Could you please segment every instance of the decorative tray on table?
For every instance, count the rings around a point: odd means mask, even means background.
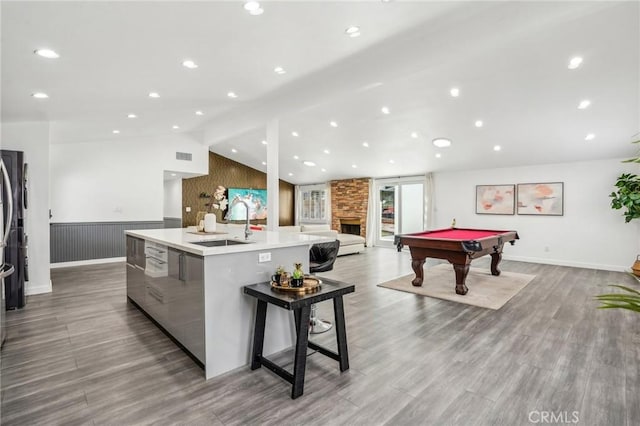
[[[271,284],[272,289],[280,291],[302,293],[311,293],[320,289],[320,285],[322,282],[319,278],[307,275],[303,278],[303,285],[300,287],[287,287],[281,286],[272,281]]]

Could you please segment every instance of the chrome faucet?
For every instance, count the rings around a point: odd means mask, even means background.
[[[229,209],[230,211],[237,203],[241,203],[245,205],[246,211],[246,221],[244,233],[245,235],[245,240],[248,240],[250,234],[251,236],[252,232],[250,229],[249,207],[248,203],[238,197],[235,197],[232,201],[231,206]]]

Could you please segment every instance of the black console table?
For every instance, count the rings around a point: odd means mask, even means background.
[[[356,291],[354,285],[323,278],[320,289],[315,292],[305,294],[272,290],[270,283],[262,283],[245,286],[244,293],[258,299],[256,315],[251,363],[251,370],[259,369],[263,365],[293,385],[290,398],[295,399],[303,394],[307,347],[315,350],[322,354],[338,361],[341,371],[347,371],[349,366],[344,314],[343,295]],[[264,357],[262,353],[264,340],[266,315],[268,302],[281,308],[294,311],[296,334],[294,365],[293,374]],[[311,305],[333,298],[338,353],[332,351],[308,340]]]

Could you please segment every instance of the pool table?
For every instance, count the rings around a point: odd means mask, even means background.
[[[501,275],[498,266],[502,257],[502,251],[504,243],[509,242],[512,246],[519,237],[516,231],[452,228],[448,228],[409,234],[396,235],[394,241],[399,252],[404,245],[409,247],[412,259],[412,268],[416,275],[412,282],[413,286],[421,286],[423,282],[423,266],[427,257],[447,260],[453,264],[456,280],[455,290],[457,294],[465,295],[468,291],[465,281],[468,273],[471,260],[490,254],[491,258],[491,273],[495,276]]]

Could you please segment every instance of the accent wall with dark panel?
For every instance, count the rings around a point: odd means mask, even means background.
[[[198,211],[207,211],[205,204],[210,201],[206,198],[199,198],[202,192],[210,194],[220,185],[226,188],[244,188],[263,189],[267,187],[267,178],[265,173],[214,153],[209,152],[209,175],[182,180],[182,225],[186,227],[196,225],[196,218]],[[292,226],[295,220],[294,213],[294,185],[279,179],[279,226]],[[192,212],[186,212],[184,207],[190,207]],[[264,223],[264,221],[257,221],[257,223]]]

